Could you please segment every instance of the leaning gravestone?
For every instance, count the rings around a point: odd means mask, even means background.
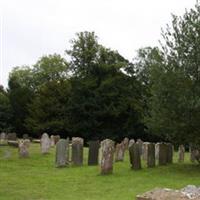
[[[158,150],[159,148],[158,153],[158,164],[161,165],[166,165],[167,163],[167,145],[164,143],[158,143]]]
[[[65,139],[61,139],[57,142],[56,147],[56,157],[55,164],[56,162],[56,167],[64,167],[68,164],[67,151],[67,141]]]
[[[124,159],[124,155],[126,147],[122,141],[119,145],[119,142],[116,146],[115,151],[115,159],[116,163],[118,161],[123,161]]]
[[[17,140],[17,136],[16,133],[8,133],[7,138],[8,140],[15,141]]]
[[[42,154],[46,154],[49,153],[50,147],[50,141],[49,137],[47,133],[44,133],[41,138],[40,142],[41,146],[41,150]]]
[[[101,144],[102,157],[101,160],[101,173],[102,175],[111,174],[113,171],[113,165],[114,149],[114,143],[113,141],[109,139],[106,139],[102,141]]]
[[[74,165],[78,166],[83,165],[83,149],[84,141],[83,139],[78,137],[74,137],[73,139],[72,137],[72,161],[73,165]]]
[[[30,157],[29,156],[29,151],[28,150],[29,146],[28,146],[26,141],[24,140],[19,140],[18,143],[19,141],[18,146],[19,157],[24,158]]]
[[[141,169],[141,164],[140,149],[140,145],[139,143],[135,143],[130,147],[129,148],[129,152],[130,160],[131,168],[135,170],[137,170]]]
[[[148,168],[155,167],[155,144],[153,143],[148,143],[147,146],[147,166]]]
[[[88,165],[98,165],[99,148],[100,146],[99,141],[90,141],[89,144],[89,150],[88,161]]]
[[[185,149],[184,145],[180,145],[178,151],[178,156],[179,154],[178,161],[180,162],[184,162],[184,157]]]

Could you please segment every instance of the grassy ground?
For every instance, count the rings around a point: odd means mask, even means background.
[[[130,169],[128,154],[126,155],[125,162],[121,163],[115,163],[114,168],[114,172],[112,175],[104,176],[99,175],[99,166],[87,166],[87,149],[84,150],[85,158],[83,167],[79,167],[55,168],[54,161],[55,149],[51,149],[51,153],[48,155],[40,155],[40,148],[38,144],[32,144],[30,151],[30,158],[26,159],[22,159],[18,158],[17,149],[12,147],[0,147],[0,200],[123,200],[134,200],[136,195],[152,189],[156,187],[166,187],[178,189],[187,185],[190,184],[200,185],[200,167],[196,164],[191,164],[187,154],[187,161],[183,164],[178,164],[175,157],[175,164],[151,169],[147,169],[144,162],[143,165],[143,169],[139,171],[134,171]]]

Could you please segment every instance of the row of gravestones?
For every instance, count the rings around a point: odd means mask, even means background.
[[[141,157],[147,161],[147,167],[154,167],[156,162],[154,160],[158,159],[158,165],[164,165],[168,163],[172,163],[173,155],[173,146],[169,143],[157,143],[156,145],[152,143],[143,142],[139,139],[136,143],[133,139],[129,141],[126,137],[122,142],[114,146],[114,141],[107,139],[101,142],[102,155],[101,164],[102,174],[111,173],[113,166],[114,151],[115,153],[115,161],[123,161],[125,151],[129,149],[130,161],[133,169],[141,169]],[[40,141],[41,145],[41,152],[44,154],[49,152],[50,147],[56,145],[56,166],[61,167],[65,166],[69,164],[69,139],[66,140],[62,139],[61,140],[59,135],[50,137],[45,132],[42,136]],[[83,138],[72,138],[72,156],[71,160],[74,165],[82,165],[83,161]],[[89,143],[89,148],[88,165],[98,165],[98,160],[99,148],[100,146],[99,141],[93,141]],[[24,140],[19,140],[18,144],[20,157],[25,157],[29,156],[28,149],[30,145],[30,140],[26,139]],[[184,154],[185,150],[183,145],[180,145],[179,150],[179,160],[180,162],[184,161]]]

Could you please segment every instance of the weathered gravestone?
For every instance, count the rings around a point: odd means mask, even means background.
[[[143,160],[147,160],[147,149],[149,142],[143,142],[142,147],[142,158]]]
[[[17,136],[16,133],[8,133],[7,138],[8,140],[15,141],[17,140]]]
[[[167,163],[167,145],[164,143],[158,143],[158,164],[161,165],[166,165]]]
[[[137,139],[137,144],[139,145],[139,149],[140,155],[142,155],[142,151],[143,141],[141,139]]]
[[[90,141],[89,144],[89,150],[88,161],[88,165],[98,165],[98,161],[99,151],[100,144],[99,141]]]
[[[68,141],[64,139],[61,139],[57,142],[56,147],[56,160],[55,158],[56,167],[65,167],[68,163],[67,153],[67,149],[69,146],[67,143]]]
[[[126,148],[126,147],[122,141],[119,145],[119,142],[116,146],[115,151],[115,159],[116,163],[118,161],[123,161],[124,159],[124,155]]]
[[[27,141],[23,140],[19,140],[18,143],[18,147],[19,157],[24,158],[30,157],[29,156],[29,149],[28,151],[29,145],[28,146]]]
[[[129,142],[129,146],[127,147],[131,147],[132,145],[133,143],[134,145],[135,141],[134,139],[130,139]]]
[[[49,153],[50,147],[50,141],[49,137],[47,133],[44,133],[41,138],[40,142],[41,146],[41,150],[42,154],[46,154]]]
[[[150,167],[155,167],[155,144],[153,143],[148,143],[147,146],[147,167],[152,168]]]
[[[106,139],[101,142],[102,159],[101,157],[101,173],[102,175],[111,174],[113,171],[113,165],[114,149],[114,143],[113,141],[109,139]]]
[[[50,138],[51,147],[54,147],[55,145],[54,135],[51,135]]]
[[[137,170],[141,169],[141,163],[140,148],[140,144],[136,142],[137,143],[131,144],[133,145],[129,147],[129,152],[130,160],[131,168],[135,170]]]
[[[172,162],[173,164],[173,154],[174,148],[172,144],[170,143],[165,144],[167,145],[167,163],[171,164]]]
[[[184,145],[180,145],[178,151],[178,161],[180,162],[184,162],[184,159],[185,149]]]
[[[78,137],[74,137],[73,139],[72,137],[72,161],[73,165],[77,165],[78,166],[83,165],[83,149],[84,141],[83,139]]]
[[[126,137],[125,137],[122,143],[123,143],[125,150],[128,150],[129,143],[129,139]]]

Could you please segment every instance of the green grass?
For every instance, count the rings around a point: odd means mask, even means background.
[[[143,163],[143,169],[139,171],[134,171],[130,169],[128,154],[127,154],[124,162],[114,164],[114,172],[112,175],[104,176],[99,175],[99,166],[87,166],[87,149],[84,150],[84,167],[55,168],[54,164],[55,148],[51,149],[50,155],[40,155],[40,148],[38,144],[32,144],[30,151],[30,158],[24,159],[18,158],[18,153],[16,148],[8,147],[0,147],[0,200],[134,200],[136,195],[152,189],[156,187],[166,187],[178,189],[189,184],[200,185],[200,167],[196,164],[191,164],[187,155],[185,163],[180,164],[176,162],[177,158],[174,158],[174,164],[166,166],[149,169],[146,168],[145,163]],[[11,152],[10,158],[5,158],[5,152],[9,151]]]

